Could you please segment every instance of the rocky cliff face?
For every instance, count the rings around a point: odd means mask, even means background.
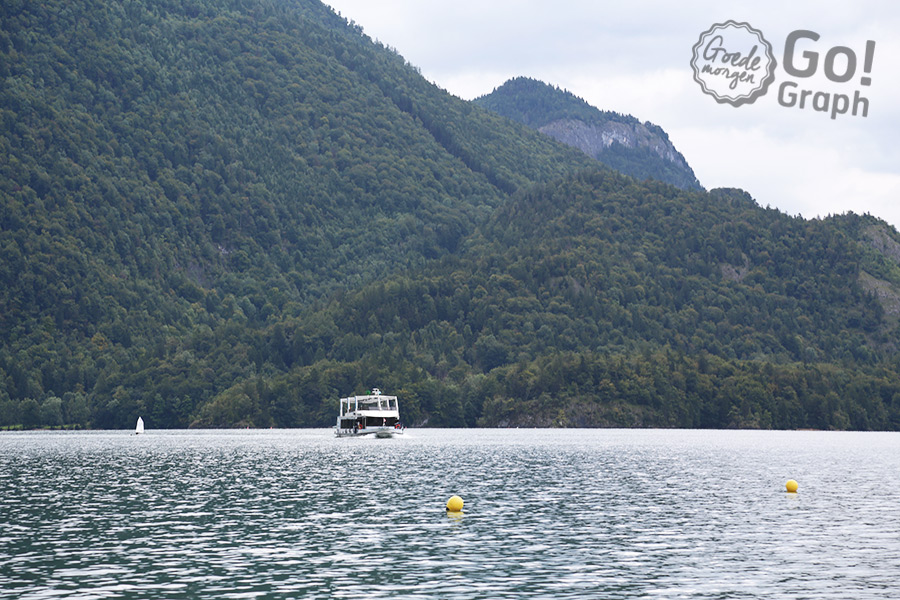
[[[670,162],[682,169],[691,170],[683,156],[675,148],[668,138],[652,130],[642,123],[627,123],[610,121],[600,124],[590,124],[580,120],[570,119],[560,119],[538,128],[539,131],[566,144],[577,148],[594,158],[600,157],[603,152],[615,144],[631,149],[646,148],[658,157]]]
[[[900,286],[894,281],[878,277],[860,269],[859,282],[864,289],[875,296],[884,311],[887,325],[885,329],[892,329],[900,323]],[[888,263],[895,267],[900,266],[900,244],[891,235],[886,224],[877,224],[864,229],[861,242],[867,245],[880,255]]]
[[[676,149],[663,129],[649,122],[642,122],[632,116],[600,110],[568,92],[536,80],[520,77],[508,81],[491,93],[475,99],[474,102],[492,111],[522,123],[568,145],[578,148],[588,155],[619,171],[641,180],[651,178],[686,189],[703,189],[687,162]]]

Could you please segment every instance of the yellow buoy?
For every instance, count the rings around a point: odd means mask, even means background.
[[[798,489],[798,482],[792,479],[786,482],[786,488],[787,492],[792,493],[796,493]]]
[[[460,512],[463,507],[463,500],[459,496],[453,495],[447,502],[446,509],[450,512]]]

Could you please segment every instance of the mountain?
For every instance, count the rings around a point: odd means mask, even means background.
[[[161,1],[53,0],[46,2],[6,2],[0,9],[0,118],[4,161],[0,165],[0,398],[41,400],[74,392],[109,406],[91,411],[94,425],[123,425],[146,399],[142,381],[168,381],[158,392],[168,424],[182,427],[222,383],[245,377],[259,369],[251,342],[223,344],[223,332],[261,332],[268,322],[296,313],[340,288],[352,288],[451,252],[513,190],[586,166],[580,154],[436,89],[393,51],[375,43],[316,0]]]
[[[405,422],[431,426],[639,426],[900,429],[900,364],[896,347],[900,300],[900,235],[871,215],[806,220],[761,207],[739,190],[701,191],[623,175],[530,127],[454,97],[424,79],[405,60],[315,0],[50,0],[6,2],[0,11],[0,295],[0,426],[130,428],[141,415],[149,428],[331,425],[337,397],[374,385],[399,395]]]
[[[299,321],[295,331],[319,357],[310,356],[283,384],[286,389],[375,371],[407,400],[407,418],[432,425],[730,427],[897,429],[900,424],[896,304],[886,303],[868,291],[868,277],[876,277],[896,302],[900,288],[900,260],[885,248],[897,243],[898,233],[873,217],[851,215],[810,222],[760,207],[740,191],[687,192],[655,182],[642,183],[608,172],[590,171],[514,194],[456,254],[342,296]]]
[[[677,150],[660,127],[649,122],[642,123],[632,116],[599,110],[571,93],[530,78],[518,77],[508,81],[489,94],[476,98],[473,102],[499,114],[524,124],[568,145],[575,147],[615,169],[639,179],[653,178],[686,189],[702,189],[687,161]]]

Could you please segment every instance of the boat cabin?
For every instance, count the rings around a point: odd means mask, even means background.
[[[397,397],[382,394],[376,387],[369,395],[352,396],[340,399],[340,406],[336,429],[337,435],[352,435],[371,432],[376,433],[403,428],[400,422],[398,401]]]

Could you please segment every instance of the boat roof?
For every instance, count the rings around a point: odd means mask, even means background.
[[[389,395],[378,393],[372,393],[374,394],[358,395],[345,397],[340,399],[343,401],[353,400],[354,401],[361,401],[369,399],[397,399],[397,396]]]

